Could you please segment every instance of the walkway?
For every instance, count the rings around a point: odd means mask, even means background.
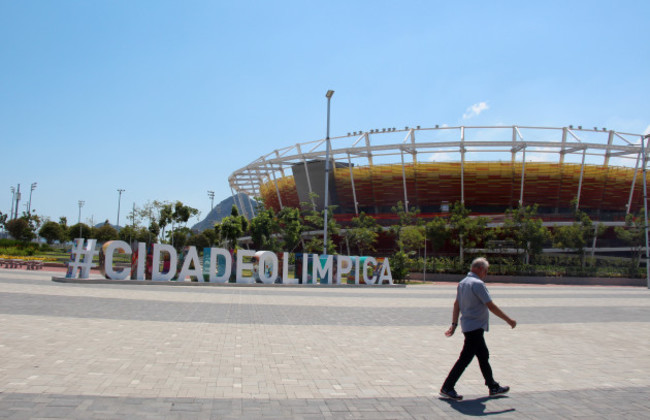
[[[436,392],[462,347],[462,335],[445,338],[455,292],[454,285],[410,286],[404,289],[342,288],[232,288],[67,284],[51,282],[52,272],[0,269],[0,419],[46,418],[76,419],[226,419],[230,418],[321,419],[424,419],[492,415],[496,418],[536,418],[645,419],[650,407],[650,292],[645,288],[526,286],[491,285],[494,301],[520,323],[514,331],[495,316],[487,337],[496,379],[513,389],[506,397],[488,399],[476,361],[468,368],[457,387],[467,401],[451,402],[439,399]]]

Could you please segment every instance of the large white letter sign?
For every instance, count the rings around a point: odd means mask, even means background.
[[[138,242],[138,249],[137,254],[138,258],[136,263],[136,267],[135,280],[145,280],[145,266],[147,255],[146,243]],[[132,269],[133,272],[133,266]],[[133,280],[133,275],[132,278]]]
[[[228,282],[231,274],[232,268],[232,257],[228,250],[221,248],[211,248],[210,257],[209,282],[226,283]],[[222,257],[224,261],[224,268],[222,276],[218,276],[220,264],[218,263],[219,259],[218,257]]]
[[[200,258],[196,246],[187,247],[187,254],[178,270],[178,255],[173,245],[154,243],[150,255],[146,243],[137,243],[137,250],[132,248],[124,241],[116,240],[105,242],[100,259],[102,272],[107,279],[116,280],[132,279],[142,281],[148,277],[150,264],[152,281],[185,281],[188,277],[192,280],[220,283],[228,283],[234,275],[236,283],[245,284],[261,283],[270,284],[277,282],[284,284],[324,284],[341,285],[345,277],[350,285],[354,275],[354,284],[358,285],[363,282],[368,285],[393,285],[393,281],[389,258],[381,258],[379,262],[376,258],[355,256],[333,255],[275,253],[270,251],[240,250],[236,251],[236,260],[233,251],[221,248],[204,248],[203,259]],[[91,268],[95,266],[91,259],[99,252],[95,250],[96,240],[90,239],[85,247],[83,239],[76,239],[71,252],[66,278],[74,278],[79,270],[79,278],[88,278]],[[115,252],[132,256],[130,266],[125,268],[115,265]],[[294,271],[290,273],[290,257],[295,258]]]
[[[355,256],[357,257],[352,257],[357,259],[354,265],[355,273],[355,285],[359,285],[360,283],[360,277],[361,261],[361,257],[359,256]]]
[[[256,282],[252,276],[248,277],[243,277],[243,270],[249,270],[252,274],[254,271],[254,267],[252,262],[244,262],[244,258],[246,257],[249,259],[255,256],[255,251],[245,250],[241,249],[237,251],[236,277],[236,283],[243,283],[248,284]]]
[[[124,280],[129,276],[131,272],[131,268],[115,271],[113,265],[113,258],[115,251],[119,249],[123,251],[124,254],[131,255],[132,253],[132,249],[126,242],[119,240],[110,241],[106,244],[105,251],[105,274],[109,279],[116,280]]]
[[[152,281],[169,281],[175,276],[177,264],[177,254],[173,246],[166,244],[156,244],[153,245],[152,279]],[[160,272],[161,252],[166,252],[169,256],[169,272],[164,274]]]
[[[289,277],[289,253],[284,251],[282,259],[282,279],[283,284],[298,284],[298,273],[294,270],[294,277],[292,278]]]
[[[389,259],[386,257],[383,262],[379,277],[378,284],[382,285],[384,280],[387,280],[390,285],[393,285],[393,282],[392,275],[389,263]]]
[[[301,278],[302,284],[306,284],[310,283],[309,278],[308,272],[309,260],[309,254],[307,253],[303,253],[302,256],[302,269]]]
[[[91,268],[96,266],[93,262],[93,257],[100,252],[95,250],[96,239],[89,239],[85,247],[84,246],[84,238],[77,238],[71,250],[71,259],[68,263],[68,269],[66,274],[66,278],[77,278],[77,270],[79,273],[79,278],[88,278],[90,273]]]
[[[312,274],[314,284],[320,276],[320,283],[325,284],[330,283],[332,278],[333,257],[332,255],[328,255],[325,263],[325,267],[322,267],[320,259],[318,255],[314,254],[312,258],[313,258]]]
[[[366,257],[366,258],[363,264],[363,278],[366,284],[372,285],[375,284],[375,283],[377,279],[374,275],[374,267],[373,270],[373,274],[371,278],[368,278],[367,274],[368,272],[368,265],[371,264],[374,266],[378,265],[377,264],[377,260],[375,258],[371,257]]]
[[[269,251],[259,251],[255,253],[255,257],[258,259],[258,274],[261,281],[266,284],[273,284],[278,274],[278,260],[277,256],[273,253]],[[268,276],[266,274],[267,268],[267,264],[270,265],[270,272]]]
[[[199,259],[196,247],[192,246],[189,249],[185,258],[180,272],[178,278],[179,281],[185,281],[186,277],[196,277],[197,281],[203,281],[202,265]],[[193,263],[194,267],[192,270],[188,267]]]
[[[351,271],[353,266],[351,257],[340,255],[337,258],[337,273],[335,283],[342,284],[342,278],[343,274],[349,274]]]

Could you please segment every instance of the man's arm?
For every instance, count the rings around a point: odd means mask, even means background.
[[[452,324],[449,329],[445,332],[446,337],[451,337],[454,333],[457,326],[460,312],[458,300],[456,299],[454,303],[452,317]]]
[[[491,301],[486,304],[486,305],[491,312],[502,319],[506,322],[512,327],[510,328],[515,328],[517,324],[517,322],[509,317],[492,301]]]

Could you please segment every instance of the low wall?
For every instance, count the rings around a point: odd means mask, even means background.
[[[615,286],[630,286],[647,287],[648,285],[646,278],[614,278],[592,277],[549,277],[492,275],[488,274],[487,283],[494,283],[517,284],[539,284],[568,285],[592,285]],[[451,282],[456,283],[462,279],[465,275],[457,274],[445,274],[427,273],[425,280],[428,282]],[[410,273],[410,280],[423,280],[423,273]]]

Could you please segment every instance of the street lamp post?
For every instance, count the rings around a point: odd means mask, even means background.
[[[214,191],[208,191],[208,196],[211,200],[211,211],[213,210],[213,206],[214,198],[215,194]]]
[[[330,102],[334,92],[333,90],[328,90],[326,94],[327,100],[327,120],[326,143],[326,151],[325,174],[325,181],[324,204],[324,249],[323,254],[327,255],[328,234],[327,230],[328,220],[328,210],[329,188],[329,179],[330,163],[329,159],[330,151]]]
[[[118,206],[117,217],[117,221],[116,225],[118,230],[121,228],[119,226],[120,212],[121,197],[122,193],[126,190],[123,189],[118,189]]]
[[[79,211],[78,221],[79,229],[79,238],[83,237],[82,236],[81,216],[81,208],[84,206],[85,202],[85,201],[80,200],[78,201]]]
[[[28,214],[31,215],[31,208],[32,194],[35,189],[36,189],[37,185],[37,183],[35,182],[31,184],[30,196],[29,199],[28,210]]]

